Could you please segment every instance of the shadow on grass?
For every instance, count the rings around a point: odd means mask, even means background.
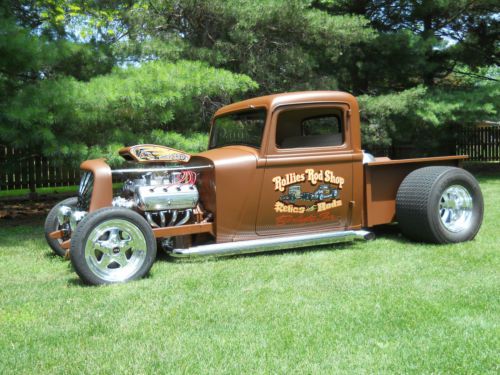
[[[183,258],[171,256],[161,249],[158,248],[157,261],[176,264],[204,262],[214,262],[227,261],[235,259],[260,257],[262,256],[300,255],[307,252],[320,251],[341,251],[345,250],[358,251],[363,251],[363,247],[357,246],[355,244],[362,244],[363,241],[358,241],[349,241],[329,244],[303,247],[286,249],[263,251],[258,251],[239,254],[225,255],[196,256]],[[379,236],[407,244],[411,242],[403,237],[402,239],[397,228],[377,228],[375,232],[377,237]]]
[[[366,249],[364,242],[372,242],[368,241],[356,240],[339,243],[328,244],[324,245],[266,251],[258,251],[246,253],[221,256],[214,255],[208,256],[198,256],[181,258],[179,257],[172,257],[160,248],[158,250],[157,261],[175,264],[206,262],[214,262],[229,261],[235,259],[265,256],[300,255],[307,252],[318,251],[363,251]],[[377,242],[379,240],[385,239],[395,242],[400,245],[402,250],[409,246],[420,246],[424,249],[435,248],[437,249],[450,244],[439,244],[414,241],[405,237],[401,232],[397,224],[392,224],[374,227],[369,229],[375,233],[376,237],[373,241]],[[385,250],[381,246],[379,250]]]
[[[85,283],[78,275],[75,270],[72,264],[68,261],[69,262],[68,267],[68,271],[72,277],[67,280],[68,287],[89,288],[94,288],[103,287],[120,284],[126,284],[132,282],[139,282],[142,280],[146,280],[151,278],[152,276],[151,272],[149,272],[141,278],[124,282],[118,283],[114,283],[98,285],[94,285]]]
[[[51,250],[48,250],[43,254],[44,258],[51,259],[53,260],[58,259],[62,261],[70,261],[63,257],[58,255]]]
[[[149,272],[144,276],[142,278],[125,282],[120,283],[116,283],[97,285],[93,285],[85,283],[84,281],[80,279],[72,267],[70,268],[72,268],[71,272],[73,273],[74,277],[70,278],[67,282],[68,287],[89,288],[96,288],[110,286],[120,284],[126,284],[132,282],[139,282],[142,280],[146,280],[151,278],[152,277],[151,272]]]
[[[421,246],[428,249],[429,247],[434,248],[438,248],[450,245],[445,243],[441,244],[429,242],[420,241],[416,241],[408,238],[403,235],[399,228],[398,224],[388,224],[386,225],[382,225],[371,228],[371,231],[375,232],[376,237],[375,241],[377,241],[377,238],[382,239],[387,239],[402,245],[403,246]]]
[[[174,264],[178,264],[212,262],[216,262],[227,261],[245,258],[251,258],[263,256],[279,256],[287,254],[290,255],[298,255],[312,251],[321,251],[327,249],[327,245],[331,247],[327,251],[333,251],[354,249],[351,242],[341,243],[296,248],[264,251],[258,251],[239,254],[223,255],[194,256],[188,257],[174,257],[168,254],[164,251],[159,251],[157,255],[156,261]],[[333,246],[336,248],[331,248]]]
[[[77,287],[94,287],[94,286],[86,284],[77,276],[76,276],[72,278],[70,278],[67,282],[68,286]]]
[[[207,256],[179,258],[170,256],[164,250],[159,247],[157,252],[157,256],[155,262],[164,262],[169,263],[175,267],[180,267],[184,264],[211,262],[229,262],[240,259],[251,258],[249,259],[265,256],[279,257],[285,255],[300,256],[307,252],[332,251],[345,251],[358,252],[363,251],[367,248],[362,243],[366,241],[348,241],[348,242],[328,244],[324,245],[271,251],[236,254],[225,256]],[[431,246],[437,248],[447,245],[421,243],[412,241],[406,238],[401,234],[397,225],[384,225],[372,229],[376,236],[375,242],[378,239],[388,239],[400,244],[402,250],[409,245],[422,245],[422,247],[427,249]],[[67,282],[68,286],[75,287],[92,288],[97,286],[84,283],[77,275],[70,261],[68,265],[68,270],[73,276]],[[60,258],[56,255],[48,251],[45,256],[51,258]],[[150,272],[136,282],[145,279],[150,279],[152,276]],[[379,250],[384,251],[383,245]]]

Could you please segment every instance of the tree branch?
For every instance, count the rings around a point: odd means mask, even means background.
[[[477,74],[468,72],[459,71],[457,70],[453,70],[454,73],[460,74],[473,77],[479,78],[496,82],[500,82],[500,80],[493,78]]]

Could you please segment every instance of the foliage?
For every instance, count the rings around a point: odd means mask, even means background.
[[[371,27],[378,31],[376,38],[368,42],[362,42],[347,51],[339,62],[336,76],[340,86],[356,94],[363,94],[361,98],[365,125],[363,134],[365,146],[397,144],[409,144],[438,150],[452,141],[458,125],[469,126],[486,119],[499,120],[500,93],[498,68],[499,56],[498,42],[499,24],[498,13],[500,9],[498,2],[487,0],[394,1],[388,0],[356,1],[332,0],[317,0],[316,6],[333,15],[353,14],[366,17]]]
[[[411,143],[418,146],[439,148],[444,138],[449,139],[458,125],[470,125],[486,119],[499,121],[499,4],[493,0],[396,1],[392,0],[258,0],[227,1],[221,0],[135,0],[119,1],[69,0],[4,1],[0,5],[0,132],[0,143],[26,144],[48,155],[69,157],[75,160],[88,156],[110,154],[120,145],[149,140],[166,141],[191,148],[178,137],[191,141],[197,132],[205,133],[208,120],[215,110],[223,104],[249,96],[296,90],[337,89],[353,93],[361,98],[365,146]],[[160,131],[174,132],[181,135],[160,137]]]
[[[449,145],[459,125],[466,125],[475,123],[478,119],[485,120],[494,120],[500,117],[500,85],[488,82],[481,85],[471,86],[428,88],[421,86],[393,94],[374,96],[365,95],[360,97],[361,115],[363,126],[363,143],[368,149],[372,146],[381,145],[388,145],[392,142],[399,144],[416,144],[428,149],[437,149],[441,145]]]
[[[240,93],[257,87],[255,83],[246,76],[234,74],[224,70],[212,68],[201,62],[180,61],[173,63],[155,61],[143,64],[139,67],[117,68],[110,74],[93,78],[87,83],[67,77],[54,80],[45,80],[25,88],[10,101],[4,115],[8,122],[16,125],[5,128],[2,136],[14,144],[41,147],[53,156],[79,158],[101,154],[108,155],[124,144],[132,144],[142,141],[172,141],[183,148],[198,150],[201,138],[198,134],[181,141],[176,133],[168,133],[162,136],[156,129],[181,132],[187,134],[207,124],[202,121],[204,104],[218,102],[228,102],[230,98]],[[195,140],[196,144],[187,147],[188,140]],[[31,133],[32,137],[27,138],[22,135]]]
[[[68,38],[56,37],[44,32],[42,19],[35,19],[33,14],[39,14],[33,11],[29,12],[30,7],[19,5],[19,9],[29,13],[21,15],[13,9],[0,6],[0,52],[3,57],[0,63],[0,85],[4,94],[12,95],[19,88],[26,84],[35,83],[39,80],[43,80],[65,76],[72,76],[81,80],[87,80],[94,76],[109,73],[116,62],[109,49],[103,41],[89,40],[86,44]],[[23,23],[29,23],[33,28],[25,27]]]
[[[131,26],[138,24],[141,28],[134,30],[158,41],[162,41],[165,46],[174,46],[178,48],[178,54],[184,58],[204,60],[215,66],[246,74],[259,83],[260,89],[257,93],[264,93],[303,89],[331,89],[335,84],[335,78],[329,76],[329,70],[324,68],[335,62],[352,44],[371,40],[374,36],[373,31],[366,26],[367,22],[363,17],[346,15],[332,16],[320,10],[312,8],[309,1],[292,1],[278,0],[229,2],[222,0],[189,0],[181,2],[173,0],[144,1],[131,16]],[[139,58],[149,54],[149,45],[144,52],[139,51]],[[172,51],[172,47],[164,47],[168,54]]]
[[[420,66],[419,78],[428,85],[434,84],[436,79],[444,77],[454,70],[457,64],[465,64],[474,68],[497,64],[500,56],[498,41],[500,22],[498,15],[500,8],[497,0],[422,0],[418,1],[378,0],[351,1],[343,0],[316,0],[317,6],[332,14],[352,14],[361,15],[370,20],[370,25],[377,30],[385,41],[392,38],[401,51],[393,51],[394,58],[417,52],[421,57],[414,59],[415,68]],[[402,33],[411,33],[414,37],[414,43],[398,43]],[[402,60],[394,59],[392,65],[397,69],[402,65],[406,69],[408,64],[412,65],[411,60]],[[378,43],[371,45],[364,44],[363,49],[368,48],[369,54],[376,51],[385,52]],[[383,47],[388,47],[388,43],[383,43]],[[388,70],[395,71],[388,65]],[[423,60],[426,64],[422,65]]]

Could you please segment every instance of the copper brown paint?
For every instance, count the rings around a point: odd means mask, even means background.
[[[80,166],[81,170],[92,172],[94,176],[94,184],[90,203],[89,212],[92,212],[98,209],[111,206],[113,197],[112,184],[112,174],[110,166],[105,161],[105,159],[95,159],[83,162]]]
[[[378,158],[374,161],[365,165],[365,192],[364,227],[371,227],[376,225],[387,224],[396,221],[396,197],[398,188],[405,177],[415,169],[434,165],[449,166],[459,166],[461,161],[467,158],[466,156],[447,156],[443,157],[435,157],[411,159],[391,160],[387,158]]]
[[[272,236],[353,229],[389,223],[395,221],[395,201],[398,188],[405,176],[415,169],[430,165],[457,165],[464,156],[399,160],[378,158],[373,162],[363,166],[362,159],[359,108],[355,97],[347,93],[331,91],[316,91],[279,94],[260,97],[225,106],[216,112],[214,118],[236,112],[262,108],[268,112],[260,149],[243,146],[228,146],[209,150],[192,156],[191,162],[205,161],[212,164],[213,168],[201,172],[198,181],[201,205],[213,214],[213,224],[193,224],[175,228],[154,229],[156,237],[204,233],[211,233],[217,242],[228,242]],[[301,225],[280,225],[272,206],[279,196],[273,187],[272,178],[289,173],[301,173],[307,168],[330,170],[343,175],[346,180],[342,191],[344,202],[334,213],[335,220],[329,220],[327,215],[314,222]],[[278,115],[287,111],[314,108],[320,111],[328,107],[341,113],[345,131],[343,144],[338,146],[282,149],[275,142]],[[112,186],[111,169],[103,159],[82,162],[81,169],[93,172],[95,177],[94,188],[91,199],[90,212],[112,205]],[[122,153],[126,154],[128,150],[124,149]]]
[[[326,91],[322,92],[307,92],[273,95],[252,99],[224,107],[215,114],[215,118],[234,112],[252,109],[263,108],[268,112],[261,146],[259,150],[238,146],[220,149],[225,151],[222,169],[215,162],[217,197],[224,197],[218,199],[216,221],[217,241],[221,242],[259,238],[259,236],[269,236],[306,233],[312,230],[319,232],[349,229],[358,229],[362,226],[361,217],[361,206],[363,197],[361,161],[362,157],[359,128],[359,111],[356,99],[351,94]],[[348,175],[348,182],[345,189],[348,193],[348,198],[337,216],[341,218],[340,222],[314,222],[303,225],[283,226],[273,225],[276,221],[276,215],[272,208],[277,198],[276,193],[272,188],[271,177],[288,172],[302,172],[307,168],[325,168],[329,166],[335,169],[344,168]],[[278,115],[286,110],[306,108],[326,108],[341,109],[346,129],[344,144],[339,147],[331,147],[279,149],[274,142]],[[247,183],[241,183],[237,188],[234,175],[236,160],[228,162],[241,149],[254,155],[256,165],[252,168],[250,159],[246,166],[238,171],[251,178],[246,178]],[[354,161],[359,161],[360,168],[354,168]],[[200,154],[212,159],[211,155]],[[358,201],[359,205],[349,203]]]

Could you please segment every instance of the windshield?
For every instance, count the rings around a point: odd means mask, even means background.
[[[255,110],[235,113],[219,117],[215,119],[212,129],[209,149],[230,145],[245,145],[256,148],[260,148],[265,123],[266,111],[262,109],[260,110]]]

